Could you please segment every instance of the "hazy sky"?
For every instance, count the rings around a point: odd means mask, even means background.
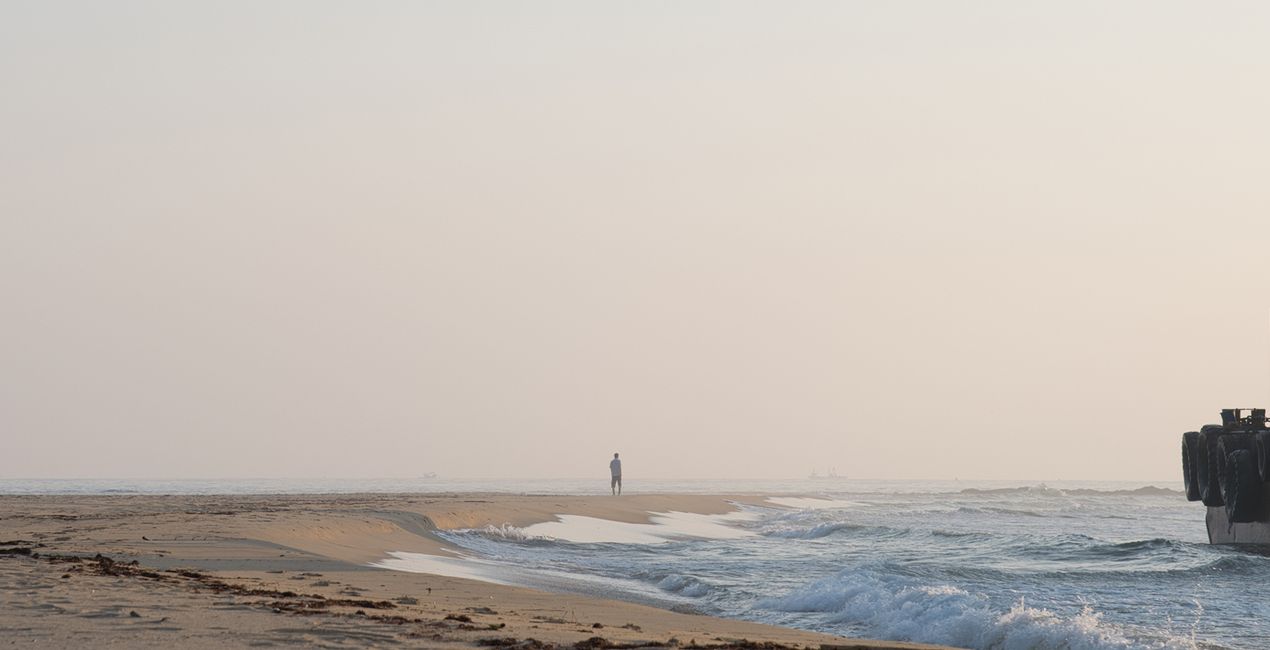
[[[1180,479],[1179,433],[1214,420],[1220,407],[1270,404],[1270,4],[1174,2],[440,2],[0,2],[0,477],[139,477],[604,476],[611,453],[621,451],[630,477],[797,477],[828,467],[857,478]]]

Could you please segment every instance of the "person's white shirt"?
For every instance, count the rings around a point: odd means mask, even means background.
[[[621,476],[621,463],[620,459],[615,458],[610,462],[611,476],[616,477]]]

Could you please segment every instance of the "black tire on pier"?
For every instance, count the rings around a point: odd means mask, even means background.
[[[1256,444],[1256,452],[1258,472],[1263,482],[1270,482],[1270,431],[1262,431],[1255,434]]]
[[[1242,448],[1230,452],[1227,457],[1223,474],[1222,487],[1227,516],[1231,522],[1242,523],[1254,521],[1261,508],[1261,482],[1256,468],[1253,454],[1250,450]]]
[[[1199,433],[1192,431],[1183,434],[1182,443],[1182,467],[1187,501],[1197,501],[1201,499],[1200,489],[1196,474],[1196,457]]]
[[[1232,452],[1238,450],[1245,450],[1249,452],[1253,461],[1253,468],[1255,472],[1255,436],[1249,433],[1228,433],[1219,437],[1216,452],[1218,475],[1218,482],[1222,490],[1222,497],[1225,502],[1225,486],[1227,481],[1226,472],[1231,466],[1227,461]]]
[[[1216,507],[1225,505],[1221,495],[1219,479],[1217,445],[1223,430],[1219,425],[1205,425],[1200,431],[1197,440],[1195,460],[1196,479],[1200,490],[1201,500],[1205,506]]]

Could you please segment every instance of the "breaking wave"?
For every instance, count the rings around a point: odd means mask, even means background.
[[[1197,647],[1192,639],[1171,635],[1144,638],[1141,631],[1131,632],[1102,620],[1102,616],[1087,604],[1075,613],[1063,615],[1047,609],[1027,606],[1022,597],[1009,609],[995,609],[985,597],[951,585],[927,584],[911,579],[868,570],[848,570],[793,591],[783,596],[759,601],[759,607],[786,612],[822,612],[832,614],[831,620],[859,629],[865,636],[947,645],[984,650],[1099,650],[1137,648],[1192,649]]]

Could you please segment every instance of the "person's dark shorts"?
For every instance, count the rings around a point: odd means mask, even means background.
[[[612,476],[611,487],[616,487],[621,485],[621,475]]]

